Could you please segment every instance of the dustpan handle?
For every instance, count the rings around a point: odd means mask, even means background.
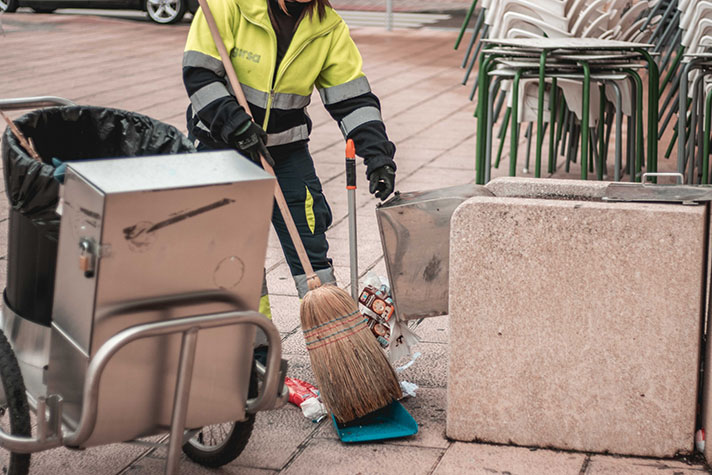
[[[321,283],[310,262],[306,251],[279,184],[275,185],[274,196],[293,243],[306,276],[308,285],[310,290],[319,287]],[[202,11],[205,18],[227,74],[228,78],[239,104],[244,108],[248,115],[252,116],[249,106],[240,84],[235,70],[229,59],[229,55],[221,38],[217,25],[206,0],[198,0]],[[260,159],[264,170],[275,176],[274,170],[260,153]]]

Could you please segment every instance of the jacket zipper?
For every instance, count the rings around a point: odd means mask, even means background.
[[[295,53],[288,57],[283,59],[279,69],[274,72],[274,66],[270,75],[270,82],[272,85],[269,92],[264,121],[262,127],[266,131],[270,115],[273,99],[276,92],[276,87],[280,79],[284,74],[286,70],[305,48],[312,42],[318,38],[325,36],[332,31],[339,25],[336,23],[318,34],[314,35],[303,42]],[[245,17],[248,21],[265,29],[272,38],[276,52],[277,44],[276,37],[273,32],[261,25]]]
[[[275,53],[277,50],[277,41],[276,36],[273,31],[263,25],[252,19],[247,16],[243,16],[246,20],[254,25],[259,27],[266,31],[268,35],[272,40]],[[272,86],[268,95],[268,100],[266,106],[265,118],[262,125],[262,129],[266,131],[269,118],[269,113],[273,99],[274,91],[274,87]],[[275,70],[275,63],[273,62],[271,66],[270,78],[270,84],[274,83],[274,78],[277,72]]]

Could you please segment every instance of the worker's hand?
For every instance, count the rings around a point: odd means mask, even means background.
[[[369,179],[370,183],[369,192],[384,201],[393,191],[395,182],[395,172],[392,167],[385,165],[371,172]]]
[[[267,138],[266,132],[253,121],[251,120],[233,136],[233,144],[237,150],[257,164],[261,166],[260,155],[262,155],[270,166],[274,167],[274,162],[265,145]]]

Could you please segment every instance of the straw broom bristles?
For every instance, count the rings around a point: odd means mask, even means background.
[[[402,393],[396,374],[377,341],[369,329],[355,302],[347,292],[334,285],[324,285],[306,293],[300,308],[301,322],[311,362],[323,403],[340,423],[348,422],[377,410],[402,397]]]

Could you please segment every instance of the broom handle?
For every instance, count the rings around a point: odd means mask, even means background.
[[[33,143],[25,137],[10,118],[0,109],[0,116],[2,116],[8,125],[8,126],[19,141],[22,147],[30,154],[32,158],[41,163],[42,161],[35,149]]]
[[[240,84],[235,70],[229,59],[229,55],[223,42],[213,15],[206,0],[198,0],[225,69],[230,83],[233,89],[239,104],[244,108],[248,115],[252,116],[249,106]],[[275,188],[274,196],[286,225],[307,278],[307,282],[310,290],[319,287],[321,283],[311,264],[279,184]],[[275,176],[274,170],[260,153],[260,159],[264,170]]]

